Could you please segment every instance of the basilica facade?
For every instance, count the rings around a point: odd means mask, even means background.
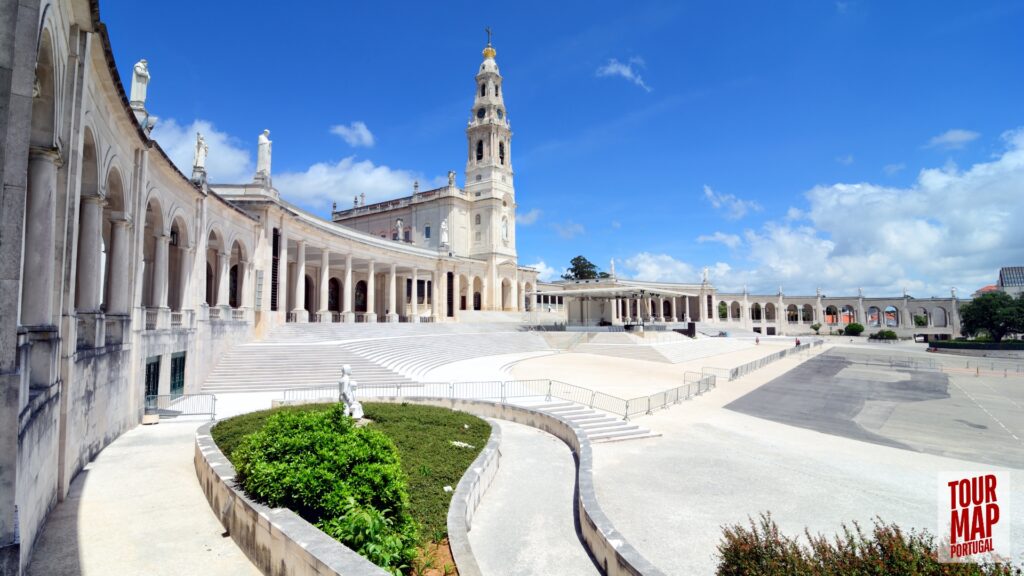
[[[156,117],[146,108],[147,90],[159,90],[159,75],[150,87],[150,62],[140,61],[122,82],[97,2],[88,0],[38,0],[5,4],[0,30],[0,174],[3,185],[0,227],[0,574],[21,574],[46,515],[67,494],[72,478],[112,440],[141,421],[147,398],[194,392],[223,352],[287,322],[452,322],[491,315],[515,316],[526,308],[536,285],[536,272],[518,265],[515,241],[515,197],[511,156],[511,135],[493,46],[487,46],[475,78],[473,105],[468,128],[465,185],[458,188],[453,174],[447,186],[385,203],[335,212],[328,221],[287,202],[289,192],[273,187],[269,130],[258,137],[258,169],[251,182],[219,184],[206,181],[206,145],[198,136],[193,170],[183,174],[150,135]]]

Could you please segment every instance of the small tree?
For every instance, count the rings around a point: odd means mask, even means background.
[[[596,265],[583,256],[579,255],[570,261],[570,267],[565,274],[561,277],[566,280],[588,280],[602,278],[608,278],[609,274],[605,272],[601,272]]]
[[[724,302],[720,302],[718,306],[718,310],[719,318],[723,320],[728,319],[728,305]]]
[[[982,295],[965,304],[960,307],[961,322],[963,332],[972,336],[986,331],[997,344],[1008,334],[1019,332],[1024,332],[1024,297],[1015,299],[1011,296],[1003,292],[991,292]]]
[[[914,315],[913,318],[915,326],[920,327],[926,327],[928,324],[927,316],[921,315]]]
[[[815,331],[816,334],[820,334],[820,330],[822,326],[820,323],[815,323],[811,325],[810,324],[810,328]]]
[[[858,336],[863,333],[865,329],[863,325],[859,323],[854,322],[846,326],[845,330],[845,334],[851,336]]]

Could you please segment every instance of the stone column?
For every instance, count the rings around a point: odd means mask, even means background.
[[[294,289],[295,290],[294,299],[295,306],[293,310],[296,322],[304,323],[308,321],[308,313],[305,308],[305,273],[306,245],[305,240],[298,240],[297,245],[297,250]]]
[[[521,309],[521,305],[519,300],[519,296],[518,281],[513,278],[510,283],[510,290],[511,310],[518,313]]]
[[[191,294],[188,288],[189,287],[193,264],[193,249],[183,247],[180,251],[180,276],[179,280],[180,310],[190,309],[192,303]]]
[[[671,322],[677,322],[679,319],[677,311],[678,307],[678,297],[674,296],[670,298],[670,312],[671,316],[669,320]]]
[[[355,322],[355,316],[353,302],[353,296],[354,292],[352,266],[353,265],[351,252],[346,255],[345,266],[345,277],[343,287],[343,314],[345,322]]]
[[[419,295],[417,270],[414,266],[412,269],[412,280],[411,291],[412,295],[411,310],[412,322],[417,323],[419,322],[419,316],[418,305]]]
[[[129,313],[130,306],[129,281],[130,274],[129,267],[130,222],[122,215],[111,221],[111,245],[108,255],[110,266],[107,313],[121,315]]]
[[[436,271],[430,272],[431,282],[430,284],[431,288],[431,311],[435,322],[441,321],[443,315],[443,309],[446,304],[447,300],[444,290],[445,282],[442,274]]]
[[[27,326],[53,325],[52,311],[54,272],[56,200],[57,169],[62,164],[57,149],[45,149],[32,147],[29,154],[28,173],[28,188],[25,213],[22,301],[21,312],[21,324]]]
[[[684,299],[684,311],[685,315],[684,317],[684,321],[689,322],[691,321],[690,302],[689,303],[690,297],[686,296]],[[717,316],[717,310],[716,313]]]
[[[367,286],[366,290],[367,308],[366,321],[373,323],[377,322],[375,287],[375,262],[369,259],[368,266]]]
[[[321,252],[320,281],[320,300],[318,310],[319,322],[328,323],[332,322],[332,314],[328,307],[329,299],[329,283],[330,279],[329,262],[330,252],[328,248],[324,247]]]
[[[81,198],[80,209],[80,221],[78,248],[77,275],[77,311],[86,313],[99,312],[102,298],[100,292],[103,271],[100,261],[102,229],[103,199],[97,196],[87,196]]]
[[[230,306],[230,284],[229,280],[230,258],[230,252],[219,251],[217,256],[218,262],[217,296],[216,301],[218,307],[227,308]]]
[[[167,234],[161,234],[155,237],[155,260],[153,276],[153,290],[152,299],[156,308],[166,308],[168,291],[167,289],[168,281],[168,253],[170,238]]]
[[[388,322],[398,322],[399,316],[397,310],[396,287],[397,277],[396,264],[392,263],[390,266],[388,285],[388,311],[387,309]]]

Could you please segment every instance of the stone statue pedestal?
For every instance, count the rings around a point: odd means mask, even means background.
[[[355,323],[355,313],[350,311],[342,313],[343,322],[348,323]]]
[[[376,323],[377,321],[377,314],[375,313],[367,313],[365,316],[365,321],[368,323]]]
[[[205,185],[207,178],[206,169],[198,167],[194,167],[193,170],[191,180],[194,184],[201,185]]]

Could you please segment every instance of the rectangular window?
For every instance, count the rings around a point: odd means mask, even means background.
[[[160,365],[160,356],[153,356],[146,359],[145,376],[145,396],[154,396],[158,395],[159,387]]]
[[[424,235],[425,239],[430,239],[431,237],[431,226],[427,225],[424,230]]]
[[[173,398],[184,394],[186,356],[186,352],[173,353],[171,359],[171,373],[170,392]]]

